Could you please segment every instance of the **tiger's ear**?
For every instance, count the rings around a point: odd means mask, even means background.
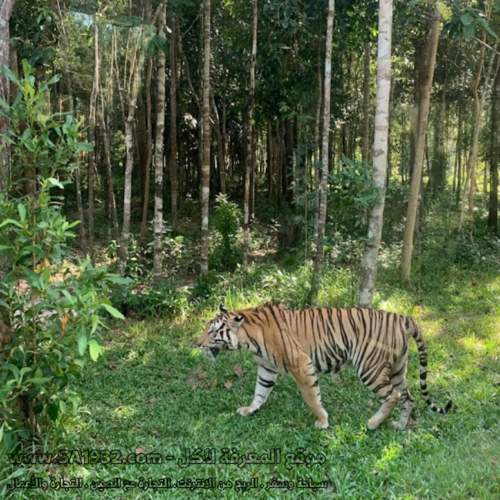
[[[221,303],[219,306],[219,312],[222,314],[228,314],[229,312]]]

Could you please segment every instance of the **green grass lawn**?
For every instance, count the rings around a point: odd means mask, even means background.
[[[109,332],[105,341],[105,356],[87,368],[81,381],[82,404],[77,417],[69,423],[67,435],[52,438],[46,445],[47,452],[60,448],[76,450],[119,450],[121,457],[141,451],[174,457],[159,464],[80,465],[19,467],[7,465],[1,474],[0,493],[15,498],[230,498],[275,498],[404,499],[500,499],[500,278],[463,271],[437,284],[415,285],[411,291],[384,284],[383,271],[377,305],[414,316],[422,327],[429,346],[429,391],[435,403],[442,406],[450,396],[456,407],[445,417],[431,412],[421,397],[418,380],[418,357],[413,343],[408,377],[416,401],[409,430],[402,433],[385,424],[376,432],[367,431],[365,424],[380,404],[349,368],[338,377],[323,374],[320,379],[323,400],[330,417],[330,428],[324,431],[315,430],[313,417],[290,376],[281,375],[265,407],[256,415],[246,418],[236,414],[237,407],[251,403],[257,370],[248,352],[222,353],[214,363],[190,346],[216,307],[191,312],[187,316],[166,320],[130,321]],[[107,489],[101,492],[86,488],[64,491],[55,489],[9,492],[5,487],[15,474],[25,481],[33,476],[81,477],[86,485],[119,477],[130,481],[170,478],[173,484],[180,480],[213,478],[222,489],[170,489],[156,492],[151,489]],[[267,453],[278,447],[281,451],[280,464],[243,464],[221,463],[222,448],[236,448],[238,454]],[[215,448],[215,463],[179,467],[187,448]],[[231,307],[253,305],[269,297],[255,289],[246,296],[242,293],[226,298]],[[306,455],[325,454],[324,464],[290,464],[291,455],[302,447]],[[324,291],[321,300],[330,305],[346,305],[348,294],[339,292],[337,304],[334,290]],[[328,488],[314,490],[297,487],[302,481],[328,482]],[[293,490],[267,488],[273,479],[290,482]],[[258,487],[245,492],[235,489],[252,482]]]

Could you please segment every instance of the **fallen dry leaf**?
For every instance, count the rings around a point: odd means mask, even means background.
[[[491,458],[490,462],[493,464],[498,465],[500,464],[500,460],[497,458]]]
[[[119,367],[119,365],[115,363],[112,362],[108,364],[108,368],[111,370],[117,370]]]
[[[126,407],[123,405],[121,405],[117,407],[114,411],[115,413],[120,411],[124,409]]]
[[[141,447],[137,447],[135,451],[136,455],[141,454],[145,454],[145,450]]]
[[[233,387],[233,382],[230,380],[228,380],[225,384],[225,388],[227,389],[231,389],[232,385]]]
[[[216,388],[218,383],[217,379],[216,381],[215,379],[211,384],[212,389],[213,388]]]
[[[146,401],[146,402],[150,404],[153,404],[159,401],[158,400],[157,398],[150,398],[150,399]]]
[[[197,387],[195,384],[193,387],[192,385],[192,390],[196,390],[197,388]]]
[[[236,363],[234,369],[234,373],[240,378],[242,378],[243,374],[243,371],[241,365],[238,363]]]
[[[253,474],[253,477],[259,477],[259,473],[257,472]]]

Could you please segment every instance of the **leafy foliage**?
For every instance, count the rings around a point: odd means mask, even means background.
[[[3,444],[10,450],[14,448],[19,437],[28,438],[46,429],[51,421],[63,423],[69,402],[75,410],[80,398],[72,389],[72,383],[79,378],[88,354],[95,361],[103,351],[98,340],[108,314],[116,318],[123,318],[106,298],[109,283],[123,280],[108,273],[105,267],[96,268],[87,260],[73,259],[68,242],[75,237],[72,229],[78,222],[69,223],[61,213],[63,197],[53,195],[54,189],[63,190],[67,181],[61,183],[60,176],[70,174],[78,151],[88,150],[88,145],[78,142],[79,126],[69,114],[64,117],[48,113],[49,86],[57,82],[57,77],[37,87],[32,68],[23,60],[24,78],[19,79],[7,71],[7,75],[18,87],[18,94],[12,105],[2,102],[1,114],[10,121],[10,128],[4,136],[10,148],[12,170],[6,189],[0,195],[0,251],[4,273],[0,285],[0,317],[2,328],[0,359],[0,412],[2,419]]]

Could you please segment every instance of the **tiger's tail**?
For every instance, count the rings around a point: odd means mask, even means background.
[[[413,330],[411,334],[417,345],[419,354],[420,368],[420,384],[422,393],[427,404],[431,410],[441,414],[447,414],[452,407],[453,403],[451,399],[449,399],[444,409],[437,406],[432,402],[427,389],[427,365],[428,361],[427,356],[427,348],[421,332],[415,323],[413,322]]]

